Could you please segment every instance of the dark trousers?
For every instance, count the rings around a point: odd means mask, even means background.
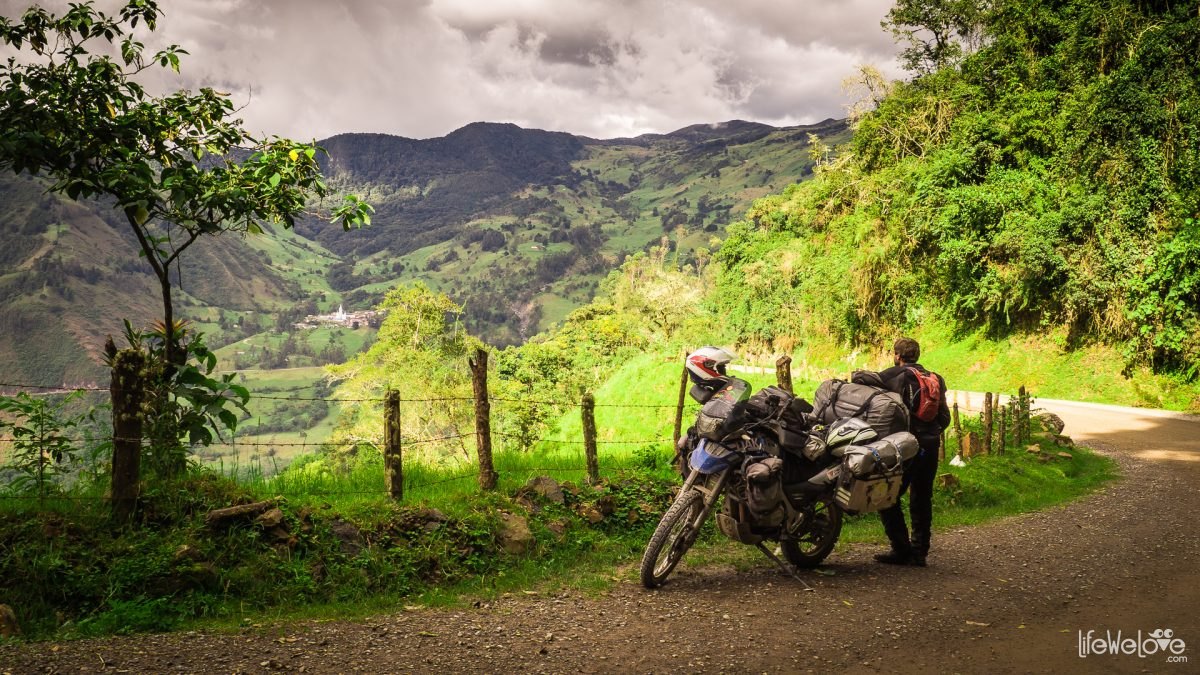
[[[924,556],[929,552],[932,518],[932,493],[938,465],[938,439],[920,439],[921,452],[909,462],[903,475],[900,495],[908,493],[912,530],[910,537],[901,503],[879,512],[885,531],[894,550]]]

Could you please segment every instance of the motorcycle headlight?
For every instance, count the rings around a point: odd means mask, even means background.
[[[723,470],[731,464],[731,458],[736,457],[736,453],[716,443],[703,440],[689,456],[689,466],[703,474],[712,474]]]

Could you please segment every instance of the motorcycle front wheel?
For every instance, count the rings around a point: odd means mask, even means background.
[[[842,525],[842,510],[831,501],[819,501],[814,504],[804,532],[793,538],[780,542],[782,551],[787,561],[799,568],[815,568],[831,553],[838,539]]]
[[[689,489],[679,495],[664,515],[651,538],[644,553],[640,567],[641,583],[650,590],[663,584],[668,576],[694,542],[702,524],[703,502],[701,494],[697,491]]]

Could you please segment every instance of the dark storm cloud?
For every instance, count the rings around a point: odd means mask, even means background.
[[[741,118],[779,125],[812,122],[845,115],[841,82],[862,64],[874,64],[896,77],[892,38],[879,26],[891,0],[737,0],[286,0],[171,0],[159,3],[165,14],[158,32],[146,40],[153,45],[179,43],[192,53],[183,63],[183,78],[157,76],[156,87],[213,86],[233,95],[247,124],[258,131],[315,139],[346,131],[380,131],[415,137],[439,136],[472,121],[509,121],[525,126],[607,137],[669,131],[689,124]],[[19,13],[26,3],[0,0],[7,17]],[[65,1],[45,4],[61,10]]]

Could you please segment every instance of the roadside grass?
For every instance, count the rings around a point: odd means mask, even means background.
[[[596,392],[602,485],[586,487],[578,407],[567,412],[546,440],[527,452],[501,451],[494,460],[501,479],[496,493],[480,494],[474,465],[407,463],[403,504],[385,499],[382,458],[366,446],[353,455],[331,453],[301,457],[275,476],[259,462],[232,472],[236,477],[201,471],[146,495],[143,519],[154,526],[115,531],[107,525],[102,486],[43,503],[0,501],[0,597],[11,599],[32,639],[63,638],[204,626],[217,628],[307,618],[331,619],[362,616],[414,606],[467,606],[512,593],[601,592],[615,583],[636,583],[636,565],[646,541],[680,483],[670,465],[673,424],[680,379],[678,359],[648,354],[633,359]],[[966,467],[940,467],[959,482],[935,492],[935,528],[942,530],[973,525],[1066,502],[1116,477],[1114,463],[1085,449],[1044,445],[1046,459],[1010,446],[1006,454],[972,458]],[[741,570],[770,564],[755,549],[723,539],[710,523],[696,548],[684,559],[684,569],[723,564]],[[251,521],[219,531],[204,525],[208,510],[257,500],[272,500],[283,512],[287,541]],[[533,535],[532,549],[520,556],[501,553],[502,512],[522,516]],[[848,518],[839,545],[885,542],[876,515]],[[522,489],[530,478],[547,474],[566,486],[566,504],[553,504]],[[774,382],[774,372],[739,373],[758,388]],[[334,527],[352,527],[361,544],[350,550]],[[264,382],[284,386],[292,374],[272,372]],[[683,423],[689,425],[696,407],[688,406]],[[1051,459],[1059,452],[1071,452],[1072,459]]]
[[[574,592],[597,594],[617,583],[633,583],[643,546],[680,483],[663,455],[644,451],[609,455],[599,487],[586,487],[577,454],[501,453],[495,463],[502,477],[496,493],[480,494],[473,471],[455,474],[456,467],[406,467],[406,501],[399,505],[382,497],[382,462],[363,452],[339,472],[306,472],[313,459],[273,477],[242,475],[240,484],[210,472],[192,474],[177,486],[161,488],[146,496],[143,518],[154,520],[155,526],[113,531],[108,525],[101,488],[63,500],[0,503],[0,596],[11,600],[31,639],[60,638],[198,627],[231,627],[310,618],[343,619],[416,606],[469,606],[508,594]],[[936,490],[935,527],[940,530],[972,525],[1065,502],[1086,493],[1116,476],[1111,460],[1074,447],[1071,459],[1042,460],[1024,451],[973,459],[963,468],[943,468],[961,481],[953,488]],[[209,509],[268,498],[280,507],[294,543],[284,545],[263,527],[249,522],[218,531],[204,524]],[[726,564],[743,570],[769,564],[755,549],[723,539],[709,523],[699,544],[684,560],[684,569]],[[500,551],[501,513],[517,514],[526,520],[534,541],[522,556]],[[840,543],[884,542],[876,516],[869,514],[848,520]],[[549,474],[562,481],[567,502],[559,505],[521,489],[529,476]],[[360,538],[360,551],[347,551],[332,527],[351,523]],[[597,523],[589,520],[589,508],[608,512]]]
[[[950,389],[1015,394],[1023,385],[1036,397],[1200,413],[1200,381],[1175,373],[1156,373],[1144,366],[1124,372],[1125,357],[1117,347],[1094,344],[1069,345],[1065,333],[1019,334],[993,338],[980,330],[963,333],[930,312],[908,334],[918,340],[922,348],[922,364],[943,375]],[[814,339],[792,350],[794,372],[798,371],[807,379],[818,381],[830,377],[846,379],[851,371],[858,368],[878,370],[892,366],[891,341],[847,354],[845,346],[829,340]]]

